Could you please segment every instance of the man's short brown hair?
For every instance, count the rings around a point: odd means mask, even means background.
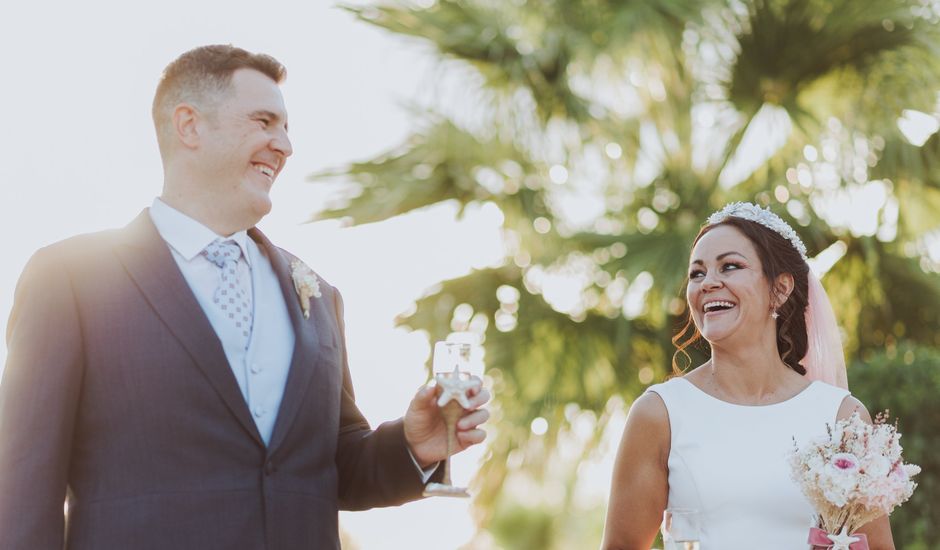
[[[181,103],[188,103],[203,109],[211,109],[218,98],[230,87],[232,74],[239,69],[253,69],[269,77],[276,83],[280,84],[286,76],[286,67],[269,55],[252,53],[230,45],[210,45],[196,48],[186,52],[168,65],[162,75],[153,100],[152,113],[161,153],[165,156],[169,142],[173,110]]]

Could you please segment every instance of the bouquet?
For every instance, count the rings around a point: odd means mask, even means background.
[[[912,464],[904,464],[901,457],[900,435],[896,425],[887,424],[887,411],[877,415],[873,426],[864,422],[856,411],[849,419],[838,420],[834,427],[827,425],[827,435],[819,436],[801,449],[794,440],[794,450],[790,456],[792,476],[815,509],[817,516],[817,527],[811,529],[808,543],[838,550],[868,549],[863,535],[849,535],[862,526],[877,518],[891,513],[894,508],[909,499],[916,485],[910,478],[920,472],[920,467]]]

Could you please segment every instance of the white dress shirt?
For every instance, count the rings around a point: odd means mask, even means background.
[[[229,236],[220,236],[202,224],[156,198],[151,206],[150,215],[158,232],[167,243],[180,270],[222,344],[226,357],[264,442],[269,443],[283,395],[293,353],[295,335],[277,277],[268,259],[248,236],[245,230]],[[201,252],[208,244],[218,239],[235,241],[241,249],[243,255],[237,263],[238,279],[251,282],[253,313],[253,326],[247,350],[243,348],[236,328],[212,302],[213,296],[219,282],[220,268],[205,257]]]

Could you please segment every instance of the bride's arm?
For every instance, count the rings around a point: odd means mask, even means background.
[[[867,536],[870,550],[895,550],[895,547],[889,521],[887,515],[872,521],[856,531]],[[839,420],[849,418],[854,412],[858,411],[861,419],[871,425],[872,420],[869,412],[865,406],[857,399],[851,396],[847,396],[840,407],[837,418]]]
[[[636,400],[631,407],[615,462],[602,549],[607,550],[648,550],[656,536],[667,501],[668,491],[668,472],[667,465],[670,441],[670,431],[667,410],[661,398],[656,393],[647,393]]]

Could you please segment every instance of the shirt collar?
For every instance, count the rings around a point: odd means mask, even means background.
[[[232,240],[240,247],[243,255],[250,266],[250,262],[247,243],[248,237],[245,229],[227,237],[219,235],[201,223],[165,203],[159,198],[155,198],[150,209],[150,216],[159,234],[169,245],[188,262],[198,255],[211,243],[216,240]]]

